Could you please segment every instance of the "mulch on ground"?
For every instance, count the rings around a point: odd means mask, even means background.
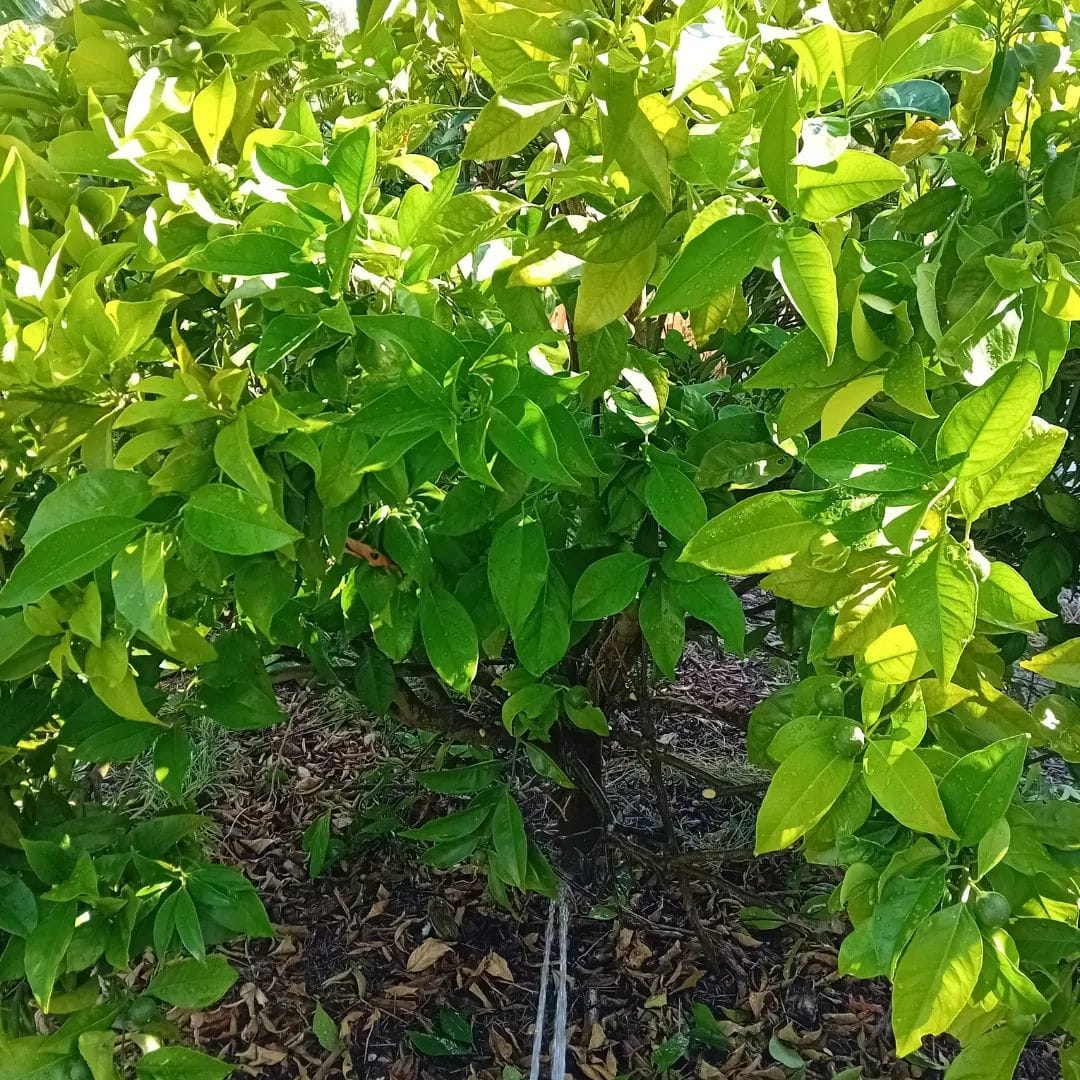
[[[220,789],[204,810],[217,823],[216,856],[244,871],[257,886],[280,933],[275,941],[246,942],[226,950],[242,977],[223,1004],[200,1014],[175,1014],[193,1045],[240,1065],[239,1074],[294,1080],[436,1080],[472,1076],[487,1080],[515,1080],[528,1073],[549,901],[532,895],[511,913],[491,902],[484,876],[467,867],[440,872],[419,864],[420,847],[379,834],[378,822],[397,805],[410,825],[449,809],[446,797],[413,791],[407,766],[425,751],[358,712],[343,694],[327,699],[294,687],[281,690],[290,720],[275,730],[238,736]],[[896,1062],[889,1029],[887,986],[838,976],[835,961],[844,926],[821,915],[821,902],[838,878],[793,858],[712,857],[750,842],[754,803],[744,798],[713,798],[699,778],[665,772],[683,848],[695,861],[689,889],[717,960],[711,971],[690,924],[676,875],[630,864],[616,851],[601,886],[571,887],[568,1075],[594,1080],[658,1075],[651,1058],[657,1044],[688,1029],[694,1004],[708,1006],[728,1041],[725,1049],[692,1046],[670,1074],[701,1078],[830,1078],[859,1067],[864,1080],[935,1077],[956,1048],[928,1046],[923,1061]],[[660,689],[653,710],[661,743],[736,782],[748,778],[739,757],[747,713],[783,674],[761,664],[723,659],[701,646],[690,649],[678,684]],[[659,829],[646,772],[631,753],[613,749],[605,778],[618,821],[640,836]],[[408,1033],[432,1031],[440,1008],[452,1008],[472,1025],[473,1050],[460,1056],[434,1058],[415,1051]],[[309,880],[302,833],[329,810],[336,835],[353,835],[351,851],[315,880]],[[1061,1075],[1051,1048],[1038,1043],[1027,1052],[1019,1074],[1023,1080],[1050,1080]],[[311,1028],[319,1004],[342,1032],[338,1048],[324,1049]],[[541,788],[525,793],[527,817],[541,826],[546,798]],[[785,915],[767,930],[749,905]],[[614,723],[633,727],[631,710]]]

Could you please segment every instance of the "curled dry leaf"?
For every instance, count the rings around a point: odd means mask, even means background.
[[[490,951],[482,962],[478,974],[484,974],[496,979],[510,983],[514,982],[513,975],[505,959],[496,952]]]
[[[408,959],[406,969],[410,973],[417,973],[428,969],[438,962],[443,956],[452,951],[452,947],[444,942],[429,938],[423,942],[413,950]]]

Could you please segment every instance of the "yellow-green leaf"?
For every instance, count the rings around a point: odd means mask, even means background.
[[[875,739],[869,742],[864,759],[865,779],[871,794],[887,813],[902,825],[919,832],[948,837],[954,837],[932,774],[917,755],[897,741]]]
[[[217,161],[220,145],[233,120],[237,99],[236,88],[230,68],[227,64],[218,76],[196,96],[192,108],[193,121],[197,133],[211,161]]]
[[[658,287],[646,311],[650,315],[696,308],[738,283],[750,272],[756,262],[768,225],[759,218],[748,215],[730,215],[716,222],[689,241],[673,262]]]
[[[821,342],[830,361],[835,353],[837,341],[837,326],[839,309],[836,278],[829,250],[820,236],[810,230],[796,228],[783,232],[779,241],[779,253],[773,261],[773,272],[807,325]]]
[[[787,756],[775,773],[757,817],[755,850],[759,854],[782,849],[791,845],[822,819],[846,787],[853,772],[854,760],[836,753],[833,735],[808,740]]]
[[[969,1002],[982,966],[983,945],[978,927],[965,904],[955,904],[934,914],[918,928],[901,957],[895,973],[892,1022],[898,1056],[903,1057],[918,1049],[924,1035],[943,1033]]]
[[[1031,418],[1042,391],[1042,376],[1035,364],[1020,362],[1003,366],[985,383],[960,400],[947,415],[937,435],[936,450],[940,463],[963,454],[963,458],[956,473],[958,480],[963,481],[987,472],[1009,455]]]
[[[557,89],[549,83],[542,81],[538,83],[519,83],[501,90],[481,109],[469,132],[462,154],[466,160],[486,161],[505,158],[517,153],[558,117],[563,108],[563,100]]]
[[[835,161],[820,167],[798,166],[797,181],[799,196],[799,212],[810,221],[819,222],[838,216],[866,203],[873,201],[900,188],[906,180],[906,173],[890,161],[871,153],[855,150],[845,150]]]
[[[82,40],[71,55],[69,62],[71,72],[79,89],[84,92],[92,90],[98,97],[127,94],[135,87],[137,80],[132,68],[128,53],[118,41],[104,36],[93,36]]]
[[[691,539],[678,560],[693,563],[713,571],[735,575],[761,573],[778,570],[790,565],[797,555],[805,553],[824,530],[821,526],[799,513],[799,493],[769,492],[753,496],[737,504],[706,523]]]
[[[656,246],[650,243],[645,249],[620,262],[587,263],[583,266],[574,315],[574,333],[583,336],[594,332],[621,317],[640,297],[655,262]]]
[[[1080,686],[1080,638],[1073,638],[1020,662],[1021,666],[1043,677],[1065,685]]]

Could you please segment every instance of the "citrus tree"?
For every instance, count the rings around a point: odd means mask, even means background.
[[[229,990],[236,973],[207,948],[231,935],[272,933],[260,900],[238,872],[203,859],[184,791],[195,719],[251,732],[281,720],[266,661],[284,657],[326,684],[349,684],[371,712],[438,733],[453,755],[419,782],[468,801],[413,831],[434,867],[477,862],[502,903],[518,888],[554,894],[556,873],[525,828],[512,779],[526,767],[564,788],[568,836],[600,830],[606,709],[641,661],[672,677],[690,626],[746,648],[741,593],[764,587],[803,676],[753,712],[748,756],[774,773],[757,822],[760,853],[799,844],[810,861],[846,868],[836,896],[854,925],[839,956],[843,971],[892,979],[897,1053],[947,1030],[963,1044],[949,1078],[1010,1076],[1030,1034],[1074,1028],[1080,809],[1047,781],[1045,761],[1080,761],[1080,644],[1056,614],[1058,591],[1076,579],[1080,517],[1070,426],[1076,399],[1070,327],[1080,316],[1079,22],[1063,5],[930,0],[882,7],[520,0],[360,4],[359,29],[335,41],[323,10],[297,0],[87,0],[42,26],[12,22],[0,32],[0,412],[0,539],[0,982],[4,986],[0,1077],[109,1077],[132,1064],[143,1078],[227,1076],[230,1067],[167,1041],[158,1003],[201,1009]],[[135,821],[99,797],[101,768],[149,753],[172,810]],[[1017,661],[1057,687],[1026,708],[1008,694]],[[123,973],[149,949],[158,971],[137,996]],[[463,706],[478,685],[502,721],[481,725]],[[1029,636],[1041,627],[1051,647],[1030,657]],[[1080,1076],[1080,1055],[1067,1048],[1065,1075]]]

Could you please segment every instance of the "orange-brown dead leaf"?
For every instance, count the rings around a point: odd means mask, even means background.
[[[398,566],[383,553],[365,542],[349,537],[346,542],[346,551],[356,557],[364,559],[372,568],[385,569],[391,572],[398,572]]]

